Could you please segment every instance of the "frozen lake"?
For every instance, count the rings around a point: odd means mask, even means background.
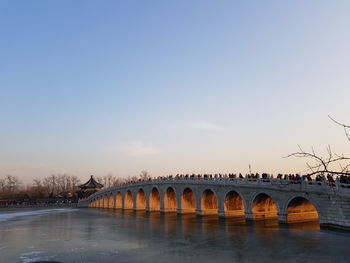
[[[210,262],[328,262],[349,262],[350,233],[325,230],[319,230],[318,225],[312,224],[296,225],[292,227],[278,225],[277,221],[263,222],[253,222],[245,223],[244,219],[219,219],[215,216],[199,217],[192,215],[184,215],[118,211],[87,209],[71,209],[23,210],[0,210],[0,263],[49,261],[64,262],[124,262],[141,263],[172,262],[176,263],[197,262],[205,263]]]

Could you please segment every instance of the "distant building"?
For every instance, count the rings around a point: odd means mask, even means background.
[[[77,192],[78,196],[79,199],[84,198],[86,198],[92,194],[102,189],[104,186],[96,181],[93,177],[93,175],[91,175],[90,179],[84,184],[83,184],[79,186],[80,190]]]

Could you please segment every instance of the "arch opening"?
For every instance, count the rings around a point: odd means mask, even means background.
[[[101,197],[100,196],[99,201],[98,207],[101,208],[103,207],[103,197]]]
[[[195,196],[193,192],[190,188],[185,188],[182,194],[181,201],[181,207],[182,213],[195,213],[196,209],[196,205]]]
[[[217,198],[213,191],[212,191],[208,189],[204,191],[201,198],[201,214],[217,214],[218,212],[218,203]]]
[[[123,207],[122,196],[120,192],[118,192],[116,196],[116,202],[115,200],[116,204],[115,207],[119,209],[121,209]]]
[[[236,192],[234,191],[230,191],[230,192],[226,194],[224,202],[224,210],[225,216],[229,217],[240,216],[244,216],[244,209],[245,209],[243,200],[240,195]]]
[[[173,188],[169,187],[166,191],[164,197],[164,211],[167,212],[176,212],[177,210],[177,203],[176,196],[175,192]]]
[[[108,204],[108,208],[113,209],[114,207],[114,195],[111,193],[109,196]]]
[[[133,209],[133,198],[132,194],[130,190],[128,190],[125,195],[124,200],[124,209]]]
[[[315,207],[310,201],[305,198],[301,197],[296,197],[289,202],[287,210],[287,223],[291,223],[312,222],[318,222],[319,220],[319,216],[317,211]]]
[[[136,209],[139,210],[145,210],[146,208],[146,196],[144,191],[142,190],[144,189],[140,189],[137,194],[136,197]]]
[[[150,195],[149,199],[150,201],[150,206],[149,210],[152,211],[160,211],[160,195],[158,189],[154,187],[151,192]]]
[[[106,194],[103,198],[103,208],[108,208],[108,197]]]
[[[275,203],[271,197],[266,194],[261,194],[257,195],[254,200],[252,208],[253,219],[257,220],[270,219],[277,219],[278,217],[277,212],[278,212],[276,203]]]

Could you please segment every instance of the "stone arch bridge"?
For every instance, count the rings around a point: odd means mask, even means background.
[[[131,183],[98,191],[87,198],[79,200],[78,207],[142,210],[150,211],[186,213],[195,213],[199,215],[216,214],[221,217],[243,216],[247,219],[252,219],[256,220],[278,218],[279,222],[284,223],[302,222],[318,220],[321,225],[336,226],[344,228],[350,228],[350,185],[335,183],[312,181],[294,181],[275,179],[256,179],[224,178],[216,179],[194,178],[184,178],[178,179],[169,178],[165,179],[156,179]]]

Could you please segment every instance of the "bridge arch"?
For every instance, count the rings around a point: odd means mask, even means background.
[[[319,213],[320,210],[318,205],[308,197],[300,195],[296,196],[294,196],[287,201],[286,204],[284,212],[285,212],[287,223],[312,222],[314,222],[319,221],[320,214]]]
[[[177,210],[177,201],[175,189],[173,187],[169,187],[165,190],[164,197],[164,211],[167,212],[176,212]]]
[[[137,193],[136,196],[136,209],[139,210],[145,210],[146,208],[146,195],[143,189],[141,188],[140,188]]]
[[[124,196],[124,209],[133,209],[134,207],[134,202],[132,192],[129,190],[128,189]]]
[[[190,187],[186,187],[182,192],[181,199],[181,207],[182,213],[195,213],[196,211],[196,200],[194,192]]]
[[[245,214],[246,202],[242,195],[239,191],[235,190],[229,190],[225,195],[223,200],[224,206],[224,213],[225,217],[242,216],[246,215]]]
[[[109,195],[108,204],[108,208],[113,209],[114,207],[115,199],[113,194],[112,191]]]
[[[217,214],[218,212],[218,201],[217,196],[214,190],[207,188],[202,192],[201,199],[201,213],[202,215],[211,214]]]
[[[117,192],[115,199],[115,208],[119,209],[123,208],[123,200],[121,192]]]
[[[109,197],[108,194],[104,194],[103,199],[103,208],[108,208],[108,203],[109,199],[108,201]]]
[[[102,208],[103,206],[103,196],[100,196],[99,199],[99,206],[97,207]]]
[[[251,207],[252,215],[253,219],[258,220],[269,219],[273,219],[277,218],[280,213],[280,209],[278,203],[274,201],[274,199],[268,194],[264,192],[260,192],[256,194],[252,197],[251,203]]]
[[[152,189],[149,194],[149,211],[160,211],[160,191],[157,186],[153,186]]]

